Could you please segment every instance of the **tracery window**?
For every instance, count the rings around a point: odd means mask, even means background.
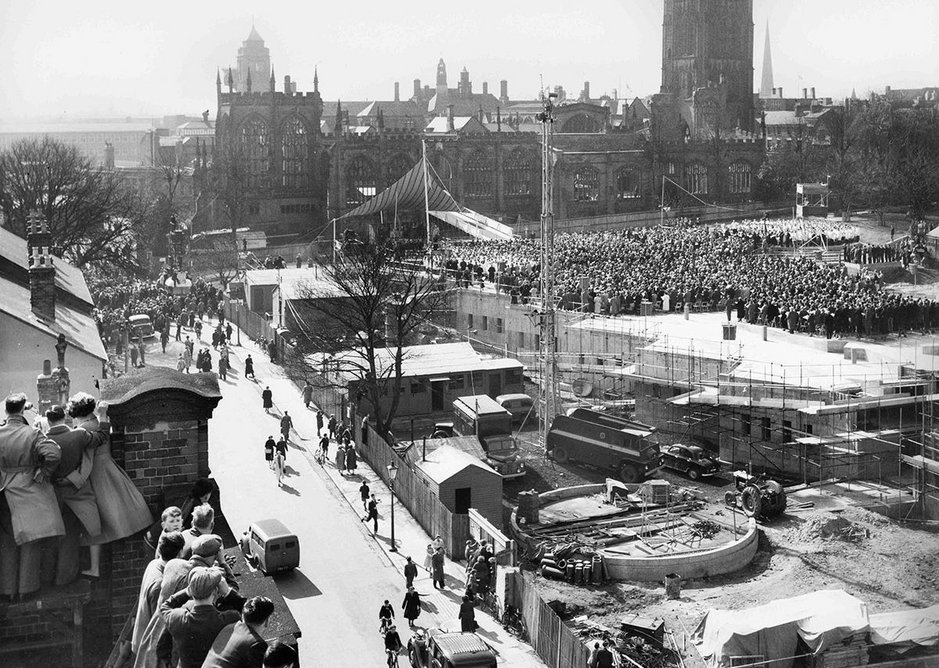
[[[573,182],[574,192],[574,199],[577,201],[597,201],[599,198],[599,171],[589,165],[585,165],[577,168],[574,174]]]
[[[464,173],[465,195],[475,197],[491,197],[493,192],[493,172],[491,160],[486,154],[480,151],[473,154],[466,162],[463,167]]]
[[[708,176],[706,166],[697,163],[686,166],[685,173],[686,187],[692,194],[708,194]]]
[[[512,196],[530,195],[533,190],[533,183],[534,163],[530,156],[521,151],[516,151],[509,156],[503,167],[504,175],[505,195]]]
[[[309,183],[309,156],[308,135],[305,127],[299,118],[294,118],[285,123],[282,140],[282,185],[289,188],[299,188],[305,186]]]
[[[246,160],[247,184],[249,188],[261,188],[265,183],[269,167],[269,142],[267,125],[261,119],[254,119],[243,124],[241,130],[241,138],[242,150]]]
[[[403,176],[414,166],[414,162],[406,155],[402,154],[397,154],[391,158],[386,170],[388,184],[393,183]]]
[[[729,176],[729,189],[731,194],[746,194],[751,192],[752,174],[752,169],[750,164],[744,161],[737,161],[728,166]]]
[[[353,206],[361,204],[376,195],[377,187],[374,169],[370,162],[362,157],[357,157],[350,163],[346,173],[346,204]]]
[[[622,167],[616,174],[615,184],[616,190],[616,197],[619,199],[633,199],[641,197],[640,186],[641,182],[639,170],[631,167]]]

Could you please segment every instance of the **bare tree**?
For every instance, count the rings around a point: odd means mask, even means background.
[[[411,343],[420,328],[427,323],[441,306],[445,293],[439,280],[421,266],[397,263],[393,259],[393,250],[384,230],[374,240],[346,243],[334,262],[324,265],[325,280],[316,285],[299,286],[298,296],[309,304],[309,309],[320,322],[300,324],[300,338],[305,348],[322,353],[329,358],[330,371],[341,377],[352,378],[360,393],[371,405],[377,431],[384,437],[388,435],[398,408],[402,385],[402,364],[406,354],[403,348]]]
[[[0,206],[7,224],[15,233],[25,236],[28,213],[34,209],[43,212],[49,222],[56,251],[79,267],[89,264],[103,263],[128,271],[139,271],[135,251],[137,242],[133,227],[141,212],[141,200],[116,172],[96,167],[74,147],[66,145],[48,137],[19,140],[0,154]]]
[[[213,277],[222,285],[223,290],[227,290],[229,283],[238,275],[239,267],[239,261],[237,245],[229,236],[225,235],[215,239],[211,243],[211,248],[190,250],[193,262],[193,266]]]

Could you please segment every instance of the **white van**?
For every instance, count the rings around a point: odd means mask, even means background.
[[[496,402],[511,413],[514,422],[520,422],[525,421],[531,425],[537,417],[537,412],[534,406],[534,401],[529,395],[521,393],[507,394],[496,396]]]

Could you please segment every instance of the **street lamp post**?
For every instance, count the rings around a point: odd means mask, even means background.
[[[393,462],[386,466],[388,470],[391,495],[391,503],[390,522],[391,528],[390,532],[391,536],[391,543],[390,552],[397,552],[395,537],[394,510],[394,500],[395,496],[394,491],[394,483],[398,470],[397,466]]]

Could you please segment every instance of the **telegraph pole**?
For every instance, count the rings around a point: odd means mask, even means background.
[[[551,423],[558,411],[557,356],[556,333],[556,313],[554,275],[554,225],[553,202],[553,169],[551,149],[554,118],[553,114],[555,93],[549,93],[543,100],[544,108],[537,118],[542,125],[542,201],[541,226],[541,272],[540,276],[541,312],[539,317],[542,388],[542,399],[540,429],[541,444],[547,452],[547,434]]]

